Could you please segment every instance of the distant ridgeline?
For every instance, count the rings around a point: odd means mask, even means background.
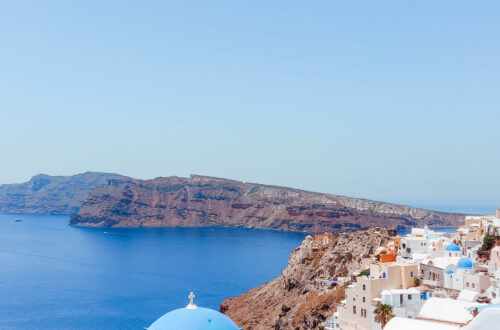
[[[151,227],[174,226],[227,226],[307,232],[336,232],[378,227],[439,226],[456,225],[464,220],[461,214],[430,211],[400,205],[281,187],[249,183],[211,177],[193,175],[189,178],[175,177],[165,177],[148,180],[140,180],[124,177],[107,180],[106,184],[94,188],[76,214],[71,217],[70,223],[77,226],[100,227]]]
[[[122,176],[115,174],[92,172],[85,173],[71,176],[51,176],[42,174],[34,176],[30,181],[19,184],[10,184],[0,185],[0,213],[27,213],[68,215],[75,214],[86,199],[92,189],[102,184],[106,184],[108,180],[121,178]]]
[[[70,224],[79,226],[100,227],[223,226],[242,227],[308,232],[332,232],[349,231],[374,227],[392,227],[456,225],[463,220],[463,215],[458,214],[432,211],[394,204],[273,186],[248,183],[225,179],[193,175],[188,178],[174,177],[158,178],[150,180],[138,180],[116,174],[88,172],[72,176],[61,176],[37,175],[26,183],[0,185],[0,213],[27,213],[71,215]]]

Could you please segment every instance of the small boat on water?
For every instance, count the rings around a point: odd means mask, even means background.
[[[16,220],[13,221],[15,222],[21,222],[24,220],[20,219],[16,219]]]

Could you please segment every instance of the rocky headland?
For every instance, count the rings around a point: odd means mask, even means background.
[[[370,229],[369,230],[344,233],[338,235],[320,234],[313,237],[307,236],[300,246],[292,251],[287,267],[278,278],[251,290],[240,296],[227,299],[220,305],[220,311],[226,314],[240,326],[247,330],[268,329],[316,329],[320,323],[333,315],[339,302],[344,299],[344,289],[341,285],[334,287],[327,285],[328,280],[349,276],[354,270],[368,268],[377,249],[391,239],[390,231]]]
[[[333,232],[350,231],[375,227],[389,227],[393,228],[430,225],[437,226],[458,224],[464,216],[457,214],[432,211],[394,204],[328,194],[310,192],[296,189],[257,184],[204,176],[193,175],[189,178],[177,177],[165,177],[148,180],[140,180],[125,177],[107,180],[106,184],[98,186],[91,190],[88,197],[75,215],[71,217],[70,223],[77,226],[100,227],[124,227],[199,226],[225,226],[272,229],[276,230],[310,232]]]
[[[92,189],[100,185],[107,183],[108,180],[121,178],[122,176],[115,174],[92,172],[83,173],[71,176],[53,176],[42,174],[36,175],[27,182],[16,184],[8,184],[0,185],[0,213],[26,213],[70,215],[76,213]]]

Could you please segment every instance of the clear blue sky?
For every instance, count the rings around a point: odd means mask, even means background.
[[[23,182],[36,173],[71,174],[89,170],[114,172],[141,178],[195,173],[367,198],[396,201],[439,200],[479,200],[500,201],[500,7],[499,1],[311,1],[3,1],[0,5],[0,183]]]

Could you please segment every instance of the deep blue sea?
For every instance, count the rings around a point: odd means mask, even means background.
[[[194,291],[196,295],[195,301],[197,305],[218,310],[220,304],[225,298],[238,295],[278,276],[286,266],[290,252],[301,243],[306,234],[261,230],[226,228],[161,228],[111,229],[70,227],[66,216],[53,216],[18,214],[0,214],[0,329],[143,329],[166,312],[187,305],[189,292]],[[440,208],[435,209],[468,213],[492,213],[488,207],[483,210]],[[437,231],[453,232],[457,227],[437,227]],[[410,230],[402,230],[400,234],[406,234]],[[16,218],[24,221],[15,222]]]
[[[286,266],[291,251],[300,244],[306,234],[246,229],[216,228],[161,228],[115,229],[79,228],[68,226],[68,216],[16,215],[0,214],[0,329],[142,329],[150,325],[156,318],[173,309],[183,307],[188,303],[188,295],[191,290],[196,294],[195,303],[200,306],[216,309],[225,298],[238,295],[278,276]],[[13,221],[22,218],[22,223]]]

